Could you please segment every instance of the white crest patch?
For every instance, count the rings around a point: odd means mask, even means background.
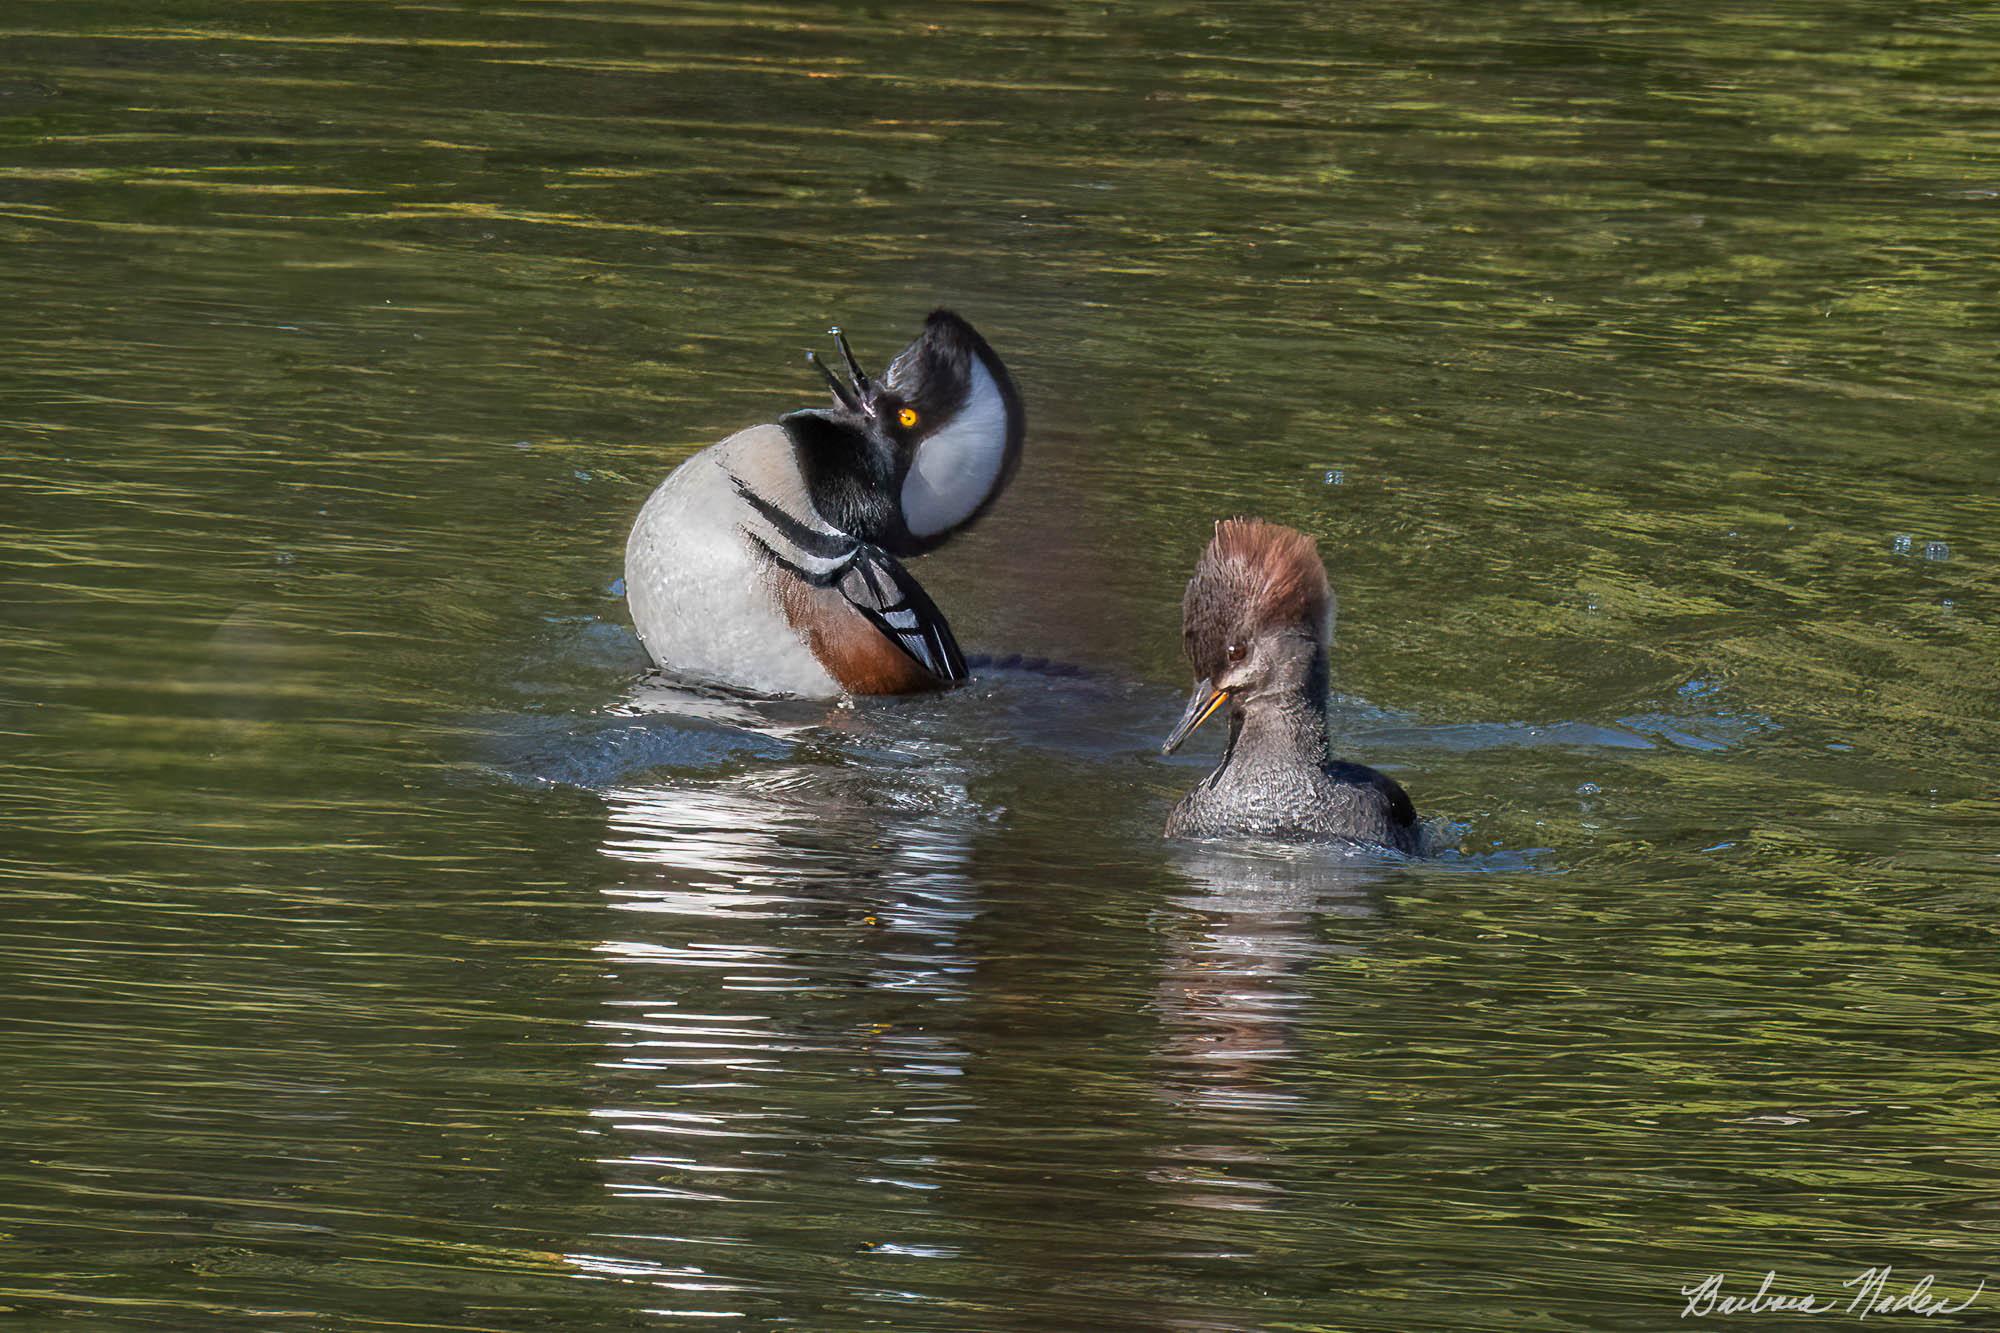
[[[1005,458],[1009,424],[1005,400],[981,357],[973,355],[970,387],[964,404],[949,423],[921,443],[902,487],[901,506],[907,527],[918,537],[932,537],[964,522],[988,496],[999,479]]]

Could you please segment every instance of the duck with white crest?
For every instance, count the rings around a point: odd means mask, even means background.
[[[941,308],[877,379],[864,372],[838,328],[831,330],[849,375],[846,382],[808,352],[826,379],[833,401],[739,432],[686,460],[651,494],[632,529],[626,552],[626,593],[635,628],[655,664],[681,678],[760,694],[829,697],[845,694],[901,694],[949,688],[969,678],[965,660],[945,616],[901,562],[936,549],[987,512],[1017,469],[1026,427],[1020,397],[1004,364],[970,323]]]

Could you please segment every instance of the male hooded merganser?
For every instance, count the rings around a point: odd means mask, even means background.
[[[1290,840],[1353,840],[1413,853],[1419,845],[1417,815],[1399,784],[1377,770],[1332,758],[1326,732],[1328,652],[1335,600],[1313,539],[1295,530],[1252,518],[1221,520],[1183,596],[1184,647],[1197,679],[1187,709],[1162,749],[1171,754],[1210,714],[1227,705],[1230,739],[1220,766],[1175,806],[1166,827],[1169,837],[1257,836]]]
[[[635,627],[654,662],[673,673],[756,692],[808,696],[903,693],[945,688],[967,679],[965,661],[943,615],[897,559],[927,553],[978,518],[1005,487],[1018,464],[1025,425],[1020,399],[1003,363],[968,322],[939,309],[876,381],[863,372],[838,329],[831,330],[853,381],[848,385],[809,352],[833,392],[834,406],[801,410],[740,432],[686,460],[651,494],[631,531],[626,554],[626,592]]]

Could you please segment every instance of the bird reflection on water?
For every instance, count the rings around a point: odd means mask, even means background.
[[[1328,1205],[1302,1174],[1300,1135],[1326,1111],[1309,1034],[1323,1024],[1332,968],[1381,923],[1389,884],[1428,863],[1339,847],[1168,842],[1157,831],[1175,779],[1160,782],[1150,742],[1167,702],[1161,692],[1090,680],[997,676],[944,699],[861,707],[690,694],[649,683],[582,727],[561,770],[588,775],[604,810],[598,1081],[586,1144],[617,1221],[569,1251],[578,1272],[676,1292],[675,1311],[826,1320],[943,1296],[965,1263],[1037,1273],[1037,1301],[1083,1300],[1132,1266],[1188,1252],[1183,1217],[1231,1212],[1251,1227],[1202,1241],[1199,1252],[1234,1265],[1269,1259],[1247,1214],[1276,1218]],[[760,1241],[775,1226],[826,1266],[803,1289]],[[997,1244],[994,1208],[1050,1219],[1049,1228]],[[1205,1299],[1156,1312],[1162,1327],[1212,1327]],[[1111,1125],[1141,1131],[1113,1153]]]
[[[1191,1207],[1250,1210],[1277,1206],[1271,1123],[1300,1109],[1304,1101],[1295,1078],[1309,1064],[1300,1048],[1299,1025],[1309,1002],[1304,975],[1330,958],[1359,953],[1359,944],[1337,938],[1342,924],[1375,917],[1382,911],[1376,889],[1399,872],[1394,859],[1370,852],[1326,846],[1184,844],[1173,865],[1193,890],[1169,900],[1178,917],[1164,927],[1169,943],[1155,997],[1162,1021],[1159,1095],[1183,1115],[1186,1140],[1170,1149],[1156,1176],[1173,1186],[1176,1203]]]
[[[571,1255],[579,1272],[646,1282],[681,1293],[677,1314],[750,1314],[771,1288],[752,1265],[737,1273],[720,1267],[767,1222],[770,1190],[779,1186],[799,1217],[838,1217],[856,1191],[913,1197],[938,1188],[921,1147],[925,1134],[961,1118],[966,1053],[928,1013],[963,1003],[972,968],[958,937],[982,908],[967,867],[974,835],[987,822],[950,758],[915,740],[867,765],[786,763],[728,776],[619,785],[606,790],[605,856],[625,869],[603,890],[620,926],[597,949],[608,965],[606,1015],[598,1021],[615,1101],[592,1112],[608,1147],[598,1161],[614,1198],[660,1200],[660,1234],[626,1236],[621,1255]],[[950,1252],[914,1215],[879,1237],[877,1248],[917,1256]],[[853,716],[820,707],[816,723],[839,730]]]

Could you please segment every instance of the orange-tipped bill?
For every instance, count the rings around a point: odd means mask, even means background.
[[[1178,748],[1190,734],[1229,699],[1229,691],[1216,689],[1209,680],[1203,679],[1196,684],[1185,712],[1162,747],[1162,754],[1170,754]]]

